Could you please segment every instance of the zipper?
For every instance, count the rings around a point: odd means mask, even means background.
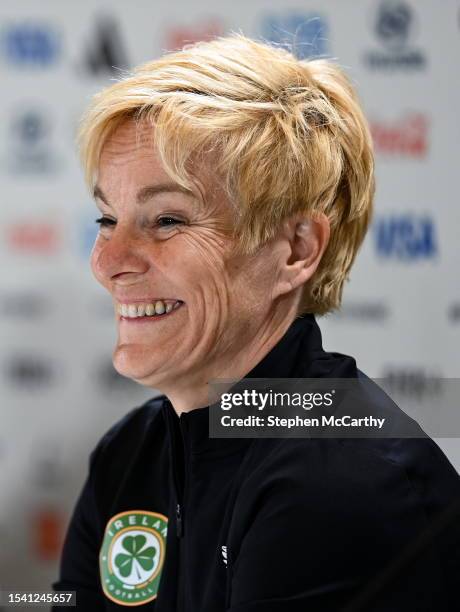
[[[182,514],[181,504],[177,502],[176,507],[176,527],[177,537],[180,538],[183,536]]]
[[[179,423],[183,449],[183,488],[181,492],[181,496],[176,505],[176,525],[177,535],[179,538],[183,537],[184,531],[183,513],[184,507],[184,501],[186,498],[188,479],[188,471],[187,469],[188,463],[187,459],[188,455],[187,432],[186,431],[187,426],[186,422],[183,418],[183,412],[179,419]]]
[[[176,521],[176,532],[177,538],[183,538],[183,492],[182,487],[185,487],[185,447],[181,424],[179,423],[182,452],[177,448],[178,438],[176,431],[176,422],[173,414],[174,410],[170,402],[166,397],[165,402],[167,405],[167,417],[169,421],[169,426],[171,446],[171,454],[172,468],[173,484],[176,501],[175,515]],[[184,461],[182,465],[184,471],[184,482],[180,482],[180,478],[178,472],[178,460]]]
[[[181,499],[177,501],[176,510],[176,530],[179,541],[179,572],[178,595],[178,601],[177,612],[185,612],[186,608],[186,566],[184,532],[184,519],[183,515],[184,505],[187,498],[188,472],[187,468],[188,464],[187,457],[188,459],[187,428],[187,422],[182,418],[183,414],[179,418],[179,423],[181,434],[183,453],[183,488],[181,492]]]
[[[188,479],[187,467],[188,463],[187,458],[188,454],[187,431],[187,425],[185,419],[179,418],[179,425],[174,414],[174,410],[170,402],[166,397],[167,407],[167,416],[169,427],[171,445],[170,449],[171,453],[173,486],[175,495],[175,509],[176,531],[178,546],[178,576],[176,608],[176,612],[183,612],[185,609],[185,586],[186,572],[184,555],[185,553],[184,530],[184,500],[186,500],[186,495]],[[179,427],[180,434],[176,431]]]

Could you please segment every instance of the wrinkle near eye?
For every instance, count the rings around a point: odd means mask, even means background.
[[[199,254],[203,261],[205,261],[209,269],[216,269],[223,270],[223,261],[220,255],[226,252],[228,245],[227,241],[221,234],[201,227],[201,231],[192,232],[184,231],[182,238],[185,249],[192,249]],[[188,228],[182,228],[185,230]]]

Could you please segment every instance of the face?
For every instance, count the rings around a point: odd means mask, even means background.
[[[210,170],[211,163],[202,162],[196,174],[192,191],[183,191],[166,173],[152,143],[152,126],[137,126],[129,121],[118,128],[104,146],[101,157],[95,199],[103,220],[91,257],[92,270],[97,279],[112,295],[119,337],[112,358],[118,372],[148,386],[162,390],[175,383],[216,377],[243,352],[257,335],[270,311],[276,252],[262,249],[256,256],[235,256],[230,231],[232,223],[232,205]]]

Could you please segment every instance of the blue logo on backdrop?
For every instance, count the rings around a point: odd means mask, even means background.
[[[303,59],[321,56],[325,56],[329,52],[328,27],[326,20],[320,15],[314,14],[290,13],[279,16],[270,15],[263,18],[261,24],[261,35],[268,41],[286,47],[294,53],[299,59]]]
[[[59,37],[56,31],[44,24],[36,23],[23,23],[11,26],[5,30],[2,39],[4,51],[7,61],[18,66],[25,66],[46,67],[54,63],[57,59],[59,52]]]
[[[410,45],[410,40],[413,35],[415,18],[411,7],[402,0],[383,0],[380,4],[376,14],[373,29],[384,50],[373,50],[366,53],[365,60],[369,67],[375,70],[391,70],[396,69],[419,70],[425,67],[426,61],[425,54],[418,49],[414,48]]]
[[[410,29],[412,21],[412,14],[409,6],[400,2],[395,4],[384,3],[380,7],[375,25],[375,30],[376,34],[384,45],[393,49],[401,49],[409,39]]]
[[[11,141],[6,163],[9,171],[14,174],[41,174],[53,172],[59,166],[51,145],[52,124],[45,112],[37,108],[30,108],[16,114],[11,124]]]
[[[423,260],[434,258],[438,252],[434,221],[428,216],[409,215],[395,215],[377,219],[373,224],[373,229],[377,254],[383,258],[393,258],[405,261]]]

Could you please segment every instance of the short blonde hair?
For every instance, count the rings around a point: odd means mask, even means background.
[[[198,43],[137,67],[132,73],[96,95],[82,122],[79,137],[82,159],[89,185],[94,187],[101,151],[108,137],[125,119],[148,120],[155,126],[155,143],[166,170],[179,184],[189,188],[192,181],[188,163],[198,151],[215,151],[216,167],[236,208],[234,235],[242,252],[253,253],[274,236],[283,221],[292,215],[312,217],[319,212],[326,213],[331,225],[330,241],[315,274],[304,286],[299,311],[323,314],[339,307],[344,283],[370,222],[374,190],[374,169],[371,139],[368,126],[349,80],[335,63],[321,59],[301,61],[285,49],[252,40],[240,34]]]

